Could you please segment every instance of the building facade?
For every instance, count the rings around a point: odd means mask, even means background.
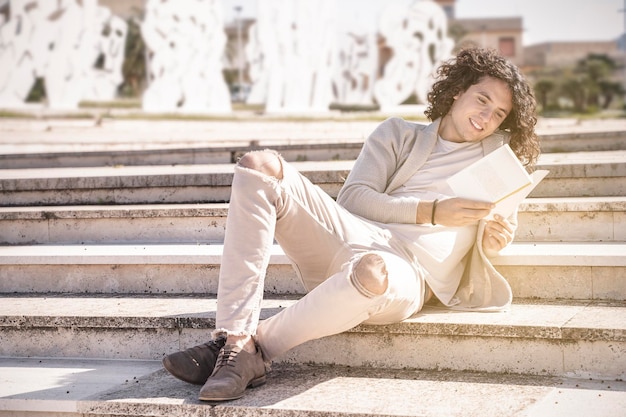
[[[524,64],[524,48],[522,43],[523,25],[523,21],[521,17],[511,17],[509,18],[469,19],[455,19],[450,23],[458,27],[463,35],[457,43],[457,49],[473,46],[495,49],[518,66]]]
[[[623,59],[624,52],[619,49],[617,40],[613,41],[577,42],[548,42],[527,46],[525,49],[525,55],[524,66],[531,68],[554,67],[561,67],[572,66],[590,54],[607,55],[612,58],[617,62],[621,62]]]

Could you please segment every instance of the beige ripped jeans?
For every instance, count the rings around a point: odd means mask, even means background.
[[[216,326],[215,334],[253,335],[262,350],[265,358],[269,360],[306,341],[346,331],[361,323],[374,324],[387,324],[404,320],[421,309],[424,301],[424,275],[387,230],[348,212],[317,186],[313,184],[292,166],[281,159],[284,177],[280,180],[257,171],[237,165],[233,181],[219,281]],[[272,317],[258,323],[264,288],[264,279],[274,238],[278,242],[293,264],[308,293],[295,303]],[[382,295],[376,295],[355,283],[352,276],[352,268],[365,253],[376,253],[383,258],[388,274],[388,287]]]

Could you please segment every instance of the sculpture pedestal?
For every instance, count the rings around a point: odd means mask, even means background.
[[[416,104],[412,105],[405,105],[385,106],[380,108],[380,112],[384,113],[397,114],[418,114],[421,116],[423,116],[427,106],[423,104]]]

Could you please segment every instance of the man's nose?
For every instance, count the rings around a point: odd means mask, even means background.
[[[480,116],[482,120],[482,121],[486,123],[490,121],[493,116],[494,112],[492,109],[485,109],[480,112]]]

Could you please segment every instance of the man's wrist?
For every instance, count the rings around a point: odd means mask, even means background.
[[[434,201],[420,200],[417,207],[416,220],[416,224],[431,224],[432,217],[434,204]]]
[[[435,214],[436,216],[436,211],[437,203],[440,201],[437,199],[435,199],[432,204],[431,217],[431,223],[433,226],[436,225]]]

